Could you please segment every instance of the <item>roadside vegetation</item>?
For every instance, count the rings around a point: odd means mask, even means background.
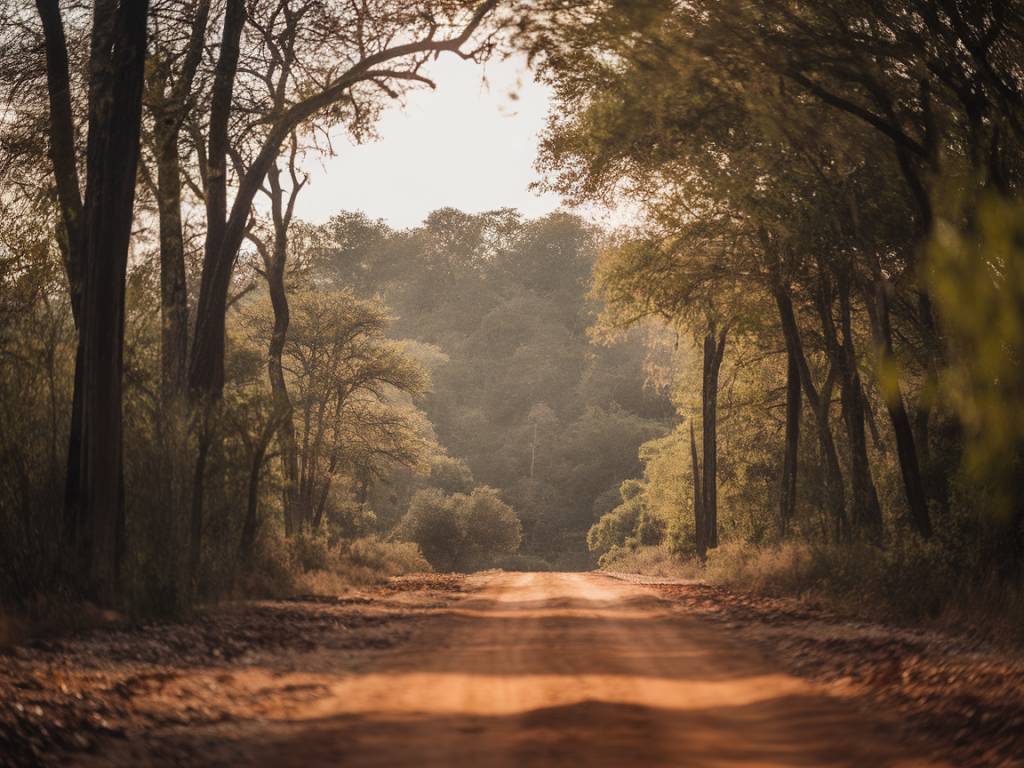
[[[915,621],[969,616],[1011,628],[1024,626],[1024,237],[1021,190],[1024,167],[1024,12],[1019,3],[891,2],[781,3],[770,0],[667,2],[343,2],[239,0],[70,5],[38,0],[0,17],[0,361],[0,611],[32,618],[82,604],[137,616],[179,615],[227,597],[325,592],[425,569],[631,570],[830,601],[853,610]],[[538,163],[546,187],[580,206],[627,203],[632,224],[609,232],[563,210],[533,220],[512,209],[470,213],[441,207],[409,229],[346,210],[317,225],[295,215],[302,195],[315,194],[303,169],[331,150],[327,136],[369,140],[386,105],[429,81],[431,58],[456,54],[476,61],[523,52],[554,97]]]
[[[969,614],[1019,631],[1024,571],[1021,395],[1024,251],[1020,223],[1022,82],[1016,66],[1024,49],[1019,7],[922,2],[845,4],[840,15],[824,3],[619,3],[573,27],[547,30],[542,70],[558,95],[540,159],[551,186],[581,203],[625,196],[641,211],[641,221],[603,249],[595,270],[594,294],[604,308],[593,333],[607,339],[639,324],[657,324],[675,338],[670,394],[680,419],[672,432],[641,447],[644,473],[622,487],[619,503],[592,527],[587,543],[607,568],[659,570],[668,556],[693,562],[693,575],[746,588],[827,599],[852,609],[912,620]]]

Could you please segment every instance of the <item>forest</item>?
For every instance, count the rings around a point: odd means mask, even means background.
[[[502,0],[0,0],[0,648],[93,626],[213,620],[220,606],[386,594],[420,578],[428,595],[522,593],[522,604],[559,599],[611,605],[594,571],[711,592],[683,592],[693,615],[727,594],[794,601],[838,616],[996,638],[1000,665],[1019,652],[1024,630],[1024,3],[1013,0]],[[380,117],[415,94],[445,87],[431,66],[445,56],[475,62],[521,60],[551,96],[537,157],[538,190],[561,196],[563,208],[534,218],[512,207],[468,212],[439,201],[418,226],[400,227],[363,211],[337,209],[327,221],[304,221],[299,201],[322,194],[309,169],[335,154],[336,141],[376,142]],[[1024,754],[1014,723],[1024,726],[1024,672],[1008,667],[997,675],[1013,707],[986,719],[993,754],[956,753],[959,765],[1011,765]],[[0,745],[21,756],[27,719],[8,730],[0,707]],[[600,223],[589,211],[628,209],[625,224]],[[866,753],[850,764],[890,764]]]

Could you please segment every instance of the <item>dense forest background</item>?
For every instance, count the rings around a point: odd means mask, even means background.
[[[983,610],[1019,626],[1024,558],[1022,343],[1024,335],[1024,247],[1020,195],[1024,138],[1024,11],[1017,2],[810,3],[750,2],[322,2],[318,0],[203,0],[75,5],[39,0],[31,7],[9,2],[0,21],[0,83],[7,103],[0,127],[0,462],[0,595],[10,610],[31,613],[60,602],[172,614],[226,595],[309,592],[419,569],[608,568],[692,575],[778,592],[812,594],[913,618]],[[348,212],[315,227],[294,216],[299,196],[315,193],[302,165],[329,151],[332,130],[366,141],[386,104],[431,82],[430,59],[455,54],[474,60],[522,54],[555,95],[538,162],[546,186],[574,205],[627,202],[639,212],[633,226],[606,233],[565,212],[530,221],[511,210],[473,214],[442,208],[408,231]]]
[[[314,231],[317,240],[313,280],[369,298],[378,296],[395,316],[389,334],[423,344],[432,357],[431,388],[421,405],[447,455],[464,462],[476,481],[499,489],[524,523],[522,551],[560,567],[577,568],[591,565],[584,539],[591,523],[617,501],[620,482],[639,473],[638,446],[667,429],[673,411],[667,398],[645,383],[645,348],[639,333],[610,346],[592,343],[587,333],[596,319],[598,305],[587,297],[600,234],[576,217],[560,214],[529,222],[509,210],[479,215],[444,209],[432,213],[421,228],[399,233],[359,215],[343,214]],[[371,497],[377,514],[394,521],[401,513],[402,489],[398,477],[376,485]]]

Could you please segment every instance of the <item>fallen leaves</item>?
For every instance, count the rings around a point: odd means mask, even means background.
[[[993,647],[976,637],[850,620],[792,599],[763,597],[705,584],[659,584],[654,586],[665,596],[691,613],[715,622],[757,644],[768,657],[793,674],[832,686],[837,695],[863,699],[866,706],[879,706],[900,712],[909,729],[949,748],[943,756],[961,766],[1024,767],[1024,659],[1010,651]]]
[[[271,697],[277,706],[312,701],[328,692],[324,683],[291,680],[304,662],[311,670],[319,662],[316,654],[331,654],[330,663],[338,664],[338,653],[349,659],[391,648],[409,638],[413,623],[428,609],[457,595],[464,578],[454,575],[424,575],[397,579],[378,588],[328,598],[316,597],[240,603],[215,607],[197,614],[191,620],[92,630],[67,638],[38,640],[0,652],[0,766],[63,765],[68,754],[95,751],[106,741],[140,733],[262,716]],[[273,683],[262,688],[252,688],[252,679],[242,679],[250,670]],[[176,749],[170,744],[154,744],[152,749]]]

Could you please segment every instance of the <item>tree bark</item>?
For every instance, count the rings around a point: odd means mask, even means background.
[[[791,523],[795,516],[797,500],[797,484],[800,420],[802,405],[802,394],[798,361],[795,353],[787,350],[786,418],[784,458],[781,484],[779,529],[781,537],[785,538],[788,534]]]
[[[85,592],[100,605],[111,606],[117,603],[124,527],[122,390],[126,268],[131,231],[139,149],[148,2],[117,4],[99,1],[94,8],[90,69],[89,118],[82,260],[82,292],[79,342],[81,361],[81,429],[76,492],[72,493],[77,515],[77,542]]]
[[[299,506],[298,501],[299,474],[298,467],[298,454],[292,405],[284,375],[282,357],[290,316],[283,278],[283,258],[279,270],[276,266],[266,272],[275,316],[274,327],[268,351],[268,371],[275,412],[279,420],[278,437],[281,449],[281,460],[284,479],[283,499],[286,531],[290,532],[296,529],[296,517]]]
[[[703,514],[705,522],[705,540],[707,548],[713,549],[718,547],[717,514],[717,413],[718,379],[726,342],[726,330],[722,330],[716,337],[716,323],[711,321],[704,339],[702,410],[703,454]]]
[[[705,525],[703,509],[703,495],[701,485],[701,472],[692,418],[690,424],[690,441],[693,482],[693,501],[695,536],[695,545],[698,556],[702,562],[706,559],[707,549],[705,531]]]
[[[188,44],[184,52],[184,59],[173,85],[169,84],[169,67],[155,54],[148,99],[154,124],[153,135],[157,174],[156,194],[159,224],[161,295],[161,400],[165,409],[174,412],[187,390],[188,304],[181,206],[181,168],[179,137],[190,106],[192,85],[202,56],[211,0],[199,0],[196,5]]]
[[[240,50],[240,41],[246,18],[245,0],[227,0],[219,56],[215,73],[210,106],[209,141],[204,166],[206,171],[204,180],[207,227],[203,270],[189,370],[189,395],[193,407],[199,414],[199,443],[195,464],[191,510],[189,574],[192,587],[196,588],[201,557],[206,463],[212,437],[210,410],[219,399],[223,383],[224,332],[229,274],[223,277],[224,291],[214,290],[214,284],[222,280],[216,273],[218,264],[209,257],[218,252],[222,244],[227,206],[227,162],[229,119]],[[200,351],[199,338],[220,343],[212,347],[205,343]],[[219,361],[219,366],[209,370],[207,362],[210,357]]]
[[[773,290],[788,351],[795,356],[804,393],[815,417],[818,438],[825,467],[826,489],[833,527],[833,537],[839,541],[846,537],[848,527],[845,506],[845,492],[842,473],[828,416],[830,392],[823,392],[826,396],[822,397],[815,386],[805,354],[789,290],[779,281],[774,281]]]
[[[883,523],[880,505],[870,470],[865,427],[864,405],[861,398],[862,386],[858,373],[853,335],[848,281],[843,276],[839,276],[835,292],[839,298],[842,342],[838,338],[832,313],[834,290],[823,270],[819,277],[819,289],[816,302],[819,314],[826,350],[839,379],[842,417],[846,429],[850,463],[851,487],[852,492],[851,509],[853,527],[874,543],[881,544]]]
[[[290,312],[285,282],[285,274],[288,246],[288,232],[294,213],[294,207],[306,179],[298,179],[296,167],[297,141],[293,133],[288,163],[291,187],[285,202],[285,194],[280,182],[280,170],[276,161],[268,174],[274,235],[273,246],[268,249],[264,243],[257,243],[264,262],[265,273],[274,314],[274,325],[268,348],[268,374],[278,431],[284,480],[283,500],[286,534],[290,534],[299,528],[299,476],[298,453],[293,414],[293,407],[285,379],[282,359],[290,321]]]
[[[168,131],[158,119],[156,134],[157,196],[159,219],[161,305],[161,400],[165,409],[173,407],[185,394],[187,382],[188,311],[184,245],[182,231],[180,161],[177,143],[177,131]]]
[[[50,111],[48,144],[63,227],[63,255],[74,322],[77,331],[81,331],[83,279],[84,213],[75,154],[75,134],[71,98],[69,64],[64,28],[57,0],[36,0],[36,6],[43,26],[46,62],[47,87]],[[82,348],[80,343],[76,350],[75,369],[65,484],[65,501],[64,538],[72,547],[78,539],[82,428]]]
[[[252,450],[247,492],[247,508],[240,543],[240,554],[243,567],[250,567],[257,533],[259,526],[258,507],[260,478],[267,450],[276,430],[276,424],[272,416],[261,432]]]
[[[190,592],[194,595],[198,587],[202,550],[202,535],[204,523],[204,488],[207,459],[211,443],[211,427],[208,422],[210,418],[208,414],[203,417],[199,430],[197,455],[194,472],[190,513],[188,574]]]
[[[84,210],[79,182],[75,148],[76,144],[71,96],[69,64],[65,32],[57,0],[36,0],[36,6],[43,26],[46,61],[47,88],[50,112],[48,144],[65,238],[64,259],[74,320],[77,329],[80,324],[82,287]]]
[[[882,390],[886,408],[893,428],[911,528],[927,539],[933,533],[912,425],[897,380],[887,387],[883,382]],[[889,312],[888,285],[880,276],[876,281],[874,295],[868,299],[869,314],[878,352],[887,369],[895,365]]]

